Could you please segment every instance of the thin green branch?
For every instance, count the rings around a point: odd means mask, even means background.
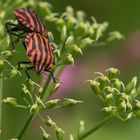
[[[34,114],[31,114],[24,125],[17,137],[18,140],[20,140],[27,129],[29,125],[35,116]]]
[[[82,140],[94,133],[96,131],[104,125],[109,121],[111,120],[111,117],[108,117],[106,118],[101,122],[97,125],[86,132],[78,139],[76,140]]]
[[[48,89],[45,89],[44,92],[45,93],[43,97],[42,95],[42,100],[46,99],[47,98],[51,95],[52,95],[53,90],[55,85],[53,83],[53,86]],[[61,66],[56,75],[56,77],[60,77],[60,76],[64,69],[64,66]]]
[[[20,140],[26,131],[29,125],[34,118],[35,118],[36,114],[31,114],[24,125],[23,126],[16,138],[18,138],[18,140]],[[45,96],[47,99],[48,96],[46,96],[46,92],[49,96],[50,94],[49,94],[51,92],[52,90],[48,89],[49,85],[49,84],[51,80],[51,75],[49,75],[44,87],[43,90],[41,98],[42,100]],[[57,76],[60,76],[64,68],[63,66],[61,67],[60,68],[58,72],[57,71]],[[48,92],[47,91],[49,90],[50,92],[49,93]]]
[[[3,80],[4,79],[0,78],[0,136],[1,134],[2,129],[1,131],[2,128],[2,101],[3,87]],[[0,76],[3,76],[1,73]]]

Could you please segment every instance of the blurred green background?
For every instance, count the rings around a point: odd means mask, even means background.
[[[98,98],[94,95],[88,85],[83,84],[81,80],[85,80],[94,78],[94,72],[97,71],[103,72],[105,70],[110,67],[114,67],[118,68],[121,72],[120,76],[122,80],[127,81],[133,76],[137,75],[139,80],[140,78],[140,24],[140,19],[139,15],[140,11],[140,0],[134,0],[132,1],[124,0],[76,0],[78,1],[68,0],[70,1],[62,0],[57,1],[55,0],[48,0],[53,6],[53,10],[59,12],[64,11],[67,5],[71,5],[74,9],[78,10],[82,10],[86,12],[88,17],[93,16],[100,22],[108,21],[110,24],[108,31],[116,30],[120,31],[125,37],[125,41],[117,41],[110,44],[106,46],[95,48],[90,48],[86,50],[83,56],[79,57],[76,61],[74,70],[70,67],[68,67],[64,74],[63,88],[54,96],[57,98],[71,97],[79,100],[83,100],[84,103],[67,109],[53,110],[42,115],[46,116],[49,115],[53,120],[57,122],[58,126],[65,130],[67,140],[70,133],[75,134],[80,120],[85,120],[87,129],[92,127],[98,123],[105,115],[100,110],[102,105]],[[113,120],[107,124],[95,133],[86,139],[87,140],[140,140],[140,135],[139,131],[140,129],[140,120],[131,120],[130,122],[124,123],[118,120]],[[2,140],[7,140],[14,136],[15,132],[19,130],[22,124],[28,116],[28,112],[18,109],[8,107],[4,105],[3,108],[3,119],[2,117],[3,135]],[[4,83],[4,97],[10,96],[17,97],[19,102],[23,102],[19,95],[21,91],[16,87],[20,87],[20,83],[18,77]],[[30,126],[23,139],[24,140],[41,140],[41,131],[39,127],[42,123],[37,119],[35,119]],[[71,85],[71,82],[75,80],[75,76],[83,77],[81,79],[76,81],[77,85],[67,86],[65,85]],[[51,28],[47,29],[51,31]]]

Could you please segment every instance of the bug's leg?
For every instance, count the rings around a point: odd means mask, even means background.
[[[49,45],[53,52],[57,49],[55,48],[53,43],[51,42],[49,42]]]
[[[26,46],[25,41],[21,41],[21,42],[23,45],[26,51]]]
[[[23,64],[31,64],[31,62],[21,61],[19,62],[18,63],[18,70],[22,70],[21,69],[20,65]]]
[[[15,39],[15,43],[19,42],[21,38],[25,38],[26,37],[25,32],[26,31],[22,30],[23,32],[19,34],[18,34],[17,38],[18,37],[16,41]]]
[[[30,79],[30,75],[29,75],[28,71],[34,69],[34,66],[32,66],[27,68],[26,68],[25,72],[28,78],[27,81]]]
[[[55,83],[62,83],[62,81],[61,81],[55,77],[52,71],[52,70],[47,68],[46,70],[48,73],[49,71],[53,79],[54,84]]]
[[[32,81],[28,72],[30,70],[34,69],[34,66],[33,66],[26,68],[25,72],[28,78],[26,81],[27,83],[30,79],[33,83],[34,84],[40,88],[40,84],[39,86],[36,82]]]
[[[13,26],[14,28],[18,26],[18,24],[14,24],[9,22],[7,22],[6,21],[5,26],[7,30],[7,32],[10,32],[12,28]]]
[[[14,48],[15,50],[14,43],[12,37],[12,35],[17,36],[19,39],[20,35],[21,34],[16,34],[15,31],[22,30],[23,30],[20,26],[19,24],[15,24],[8,22],[6,23],[5,24],[5,25],[7,32],[9,35],[11,42],[13,50]]]

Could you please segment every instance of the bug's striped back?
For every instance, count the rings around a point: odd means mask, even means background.
[[[54,57],[51,47],[50,47],[48,39],[43,36],[39,33],[32,32],[34,33],[30,33],[25,37],[26,51],[27,49],[26,53],[29,57],[30,61],[32,62],[35,67],[37,72],[39,73],[47,68],[50,69],[51,69],[54,64]]]
[[[23,8],[16,8],[18,9],[14,9],[13,12],[15,15],[19,23],[24,26],[24,28],[30,31],[38,32],[45,35],[46,33],[47,35],[47,32],[39,16],[31,9],[27,10],[29,9]]]

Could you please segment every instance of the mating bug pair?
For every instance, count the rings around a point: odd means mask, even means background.
[[[7,32],[8,32],[10,37],[13,48],[14,50],[14,43],[12,39],[12,36],[16,36],[22,43],[26,50],[26,54],[27,54],[30,60],[30,62],[25,62],[23,61],[18,63],[18,69],[20,69],[20,65],[23,64],[27,64],[32,63],[33,65],[33,66],[26,68],[25,72],[30,80],[30,77],[28,73],[28,70],[35,68],[37,74],[43,73],[50,72],[52,76],[54,82],[56,82],[56,80],[51,69],[54,66],[55,62],[53,51],[53,47],[50,43],[48,39],[46,38],[47,32],[40,18],[34,11],[30,9],[30,10],[23,8],[16,8],[18,9],[14,9],[13,12],[16,17],[18,21],[18,24],[15,24],[7,22],[6,25]],[[22,39],[23,37],[23,41]]]

